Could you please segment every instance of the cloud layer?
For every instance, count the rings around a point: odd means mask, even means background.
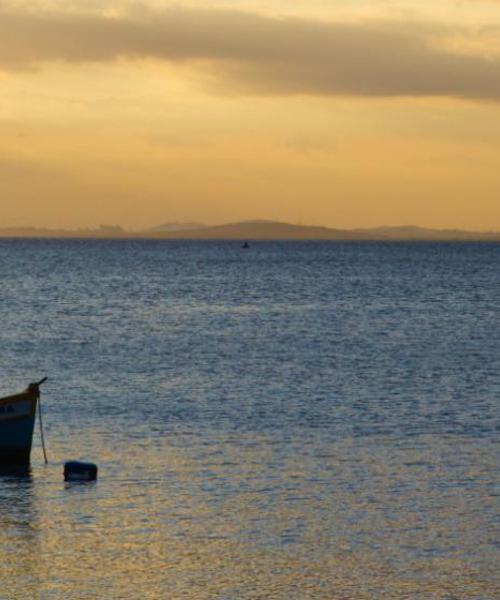
[[[46,61],[85,62],[103,62],[121,59],[156,59],[179,63],[184,62],[207,71],[219,92],[274,95],[285,94],[378,96],[448,96],[495,100],[500,100],[500,61],[450,51],[429,42],[429,33],[439,38],[439,29],[433,31],[429,25],[401,23],[342,23],[311,21],[295,18],[274,18],[232,10],[171,8],[161,13],[145,12],[122,18],[43,12],[0,11],[0,70],[29,70]]]

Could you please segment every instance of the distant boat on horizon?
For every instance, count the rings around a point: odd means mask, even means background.
[[[246,240],[242,245],[241,248],[244,249],[249,249],[250,247],[250,246]]]
[[[45,378],[37,383],[31,383],[24,392],[0,398],[0,465],[29,465],[36,412],[40,396],[39,386],[47,379]]]

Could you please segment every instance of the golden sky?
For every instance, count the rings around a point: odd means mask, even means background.
[[[0,0],[0,227],[30,225],[57,227],[84,227],[107,223],[136,229],[171,221],[225,222],[262,218],[346,228],[404,224],[500,230],[500,1],[464,0],[245,0],[179,1],[69,0],[26,1]]]

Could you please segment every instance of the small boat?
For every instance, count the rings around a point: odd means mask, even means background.
[[[241,248],[245,249],[249,249],[250,247],[250,246],[246,240],[242,245]]]
[[[31,383],[25,391],[18,394],[0,398],[0,464],[18,464],[29,465],[36,410],[40,395],[39,388],[46,378],[37,383]]]

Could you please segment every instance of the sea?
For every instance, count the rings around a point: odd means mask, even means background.
[[[500,245],[487,243],[251,242],[248,250],[238,242],[106,240],[1,240],[0,245],[0,396],[17,392],[43,377],[42,410],[49,465],[44,464],[37,424],[30,471],[0,474],[0,600],[132,600],[498,600],[500,596]],[[97,483],[64,483],[63,464],[71,459],[95,462],[100,469]]]

